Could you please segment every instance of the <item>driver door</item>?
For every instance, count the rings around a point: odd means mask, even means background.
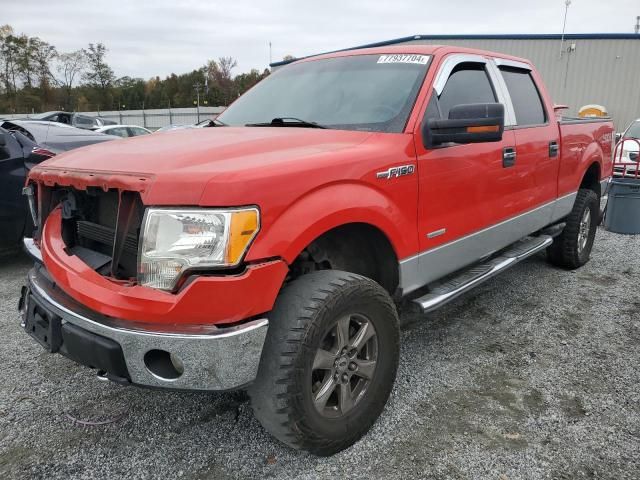
[[[508,112],[505,116],[505,129],[501,141],[465,144],[445,144],[428,149],[424,147],[421,128],[417,136],[416,147],[418,160],[419,192],[418,223],[421,252],[417,257],[420,283],[426,284],[472,263],[504,246],[501,229],[487,232],[487,228],[496,225],[526,208],[525,203],[518,195],[526,181],[513,159],[516,145],[514,131],[508,128],[509,118]],[[452,107],[464,104],[487,103],[504,103],[500,84],[495,79],[490,60],[478,55],[454,54],[444,60],[435,78],[433,91],[424,115],[423,123],[430,118],[446,119]]]

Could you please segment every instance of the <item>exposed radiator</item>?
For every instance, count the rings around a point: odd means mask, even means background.
[[[107,246],[112,250],[115,237],[115,230],[111,228],[88,221],[81,220],[77,222],[77,234],[79,238],[95,241]],[[125,238],[124,247],[125,252],[133,255],[137,255],[138,247],[138,239],[133,235],[129,235]]]

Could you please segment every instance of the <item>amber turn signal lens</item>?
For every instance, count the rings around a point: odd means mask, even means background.
[[[238,211],[232,213],[229,234],[229,238],[226,255],[226,263],[235,265],[239,262],[246,249],[257,233],[259,228],[258,211],[254,209]]]
[[[479,133],[498,132],[499,130],[499,125],[492,125],[490,126],[473,126],[467,127],[467,132],[470,133]]]

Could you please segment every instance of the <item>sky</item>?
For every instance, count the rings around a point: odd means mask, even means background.
[[[16,32],[36,36],[56,46],[60,53],[86,47],[90,43],[103,42],[109,50],[107,59],[117,75],[147,78],[187,72],[200,67],[209,59],[232,55],[238,62],[234,74],[267,67],[270,61],[269,41],[272,45],[272,61],[279,61],[287,54],[298,57],[385,40],[419,34],[522,33],[561,33],[566,0],[399,0],[387,1],[365,0],[253,0],[214,1],[210,0],[19,0],[0,0],[0,24],[10,24]],[[640,11],[640,0],[573,0],[568,11],[566,33],[631,33]]]

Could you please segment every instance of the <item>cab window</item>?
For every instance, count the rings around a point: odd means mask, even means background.
[[[462,63],[455,68],[450,75],[441,94],[438,99],[441,114],[441,118],[448,118],[449,112],[452,107],[463,104],[486,103],[496,103],[497,99],[488,75],[483,64],[471,63]]]
[[[541,97],[529,70],[509,67],[500,67],[501,73],[506,83],[515,113],[517,126],[524,126],[542,125],[546,123],[546,113],[544,109]]]

